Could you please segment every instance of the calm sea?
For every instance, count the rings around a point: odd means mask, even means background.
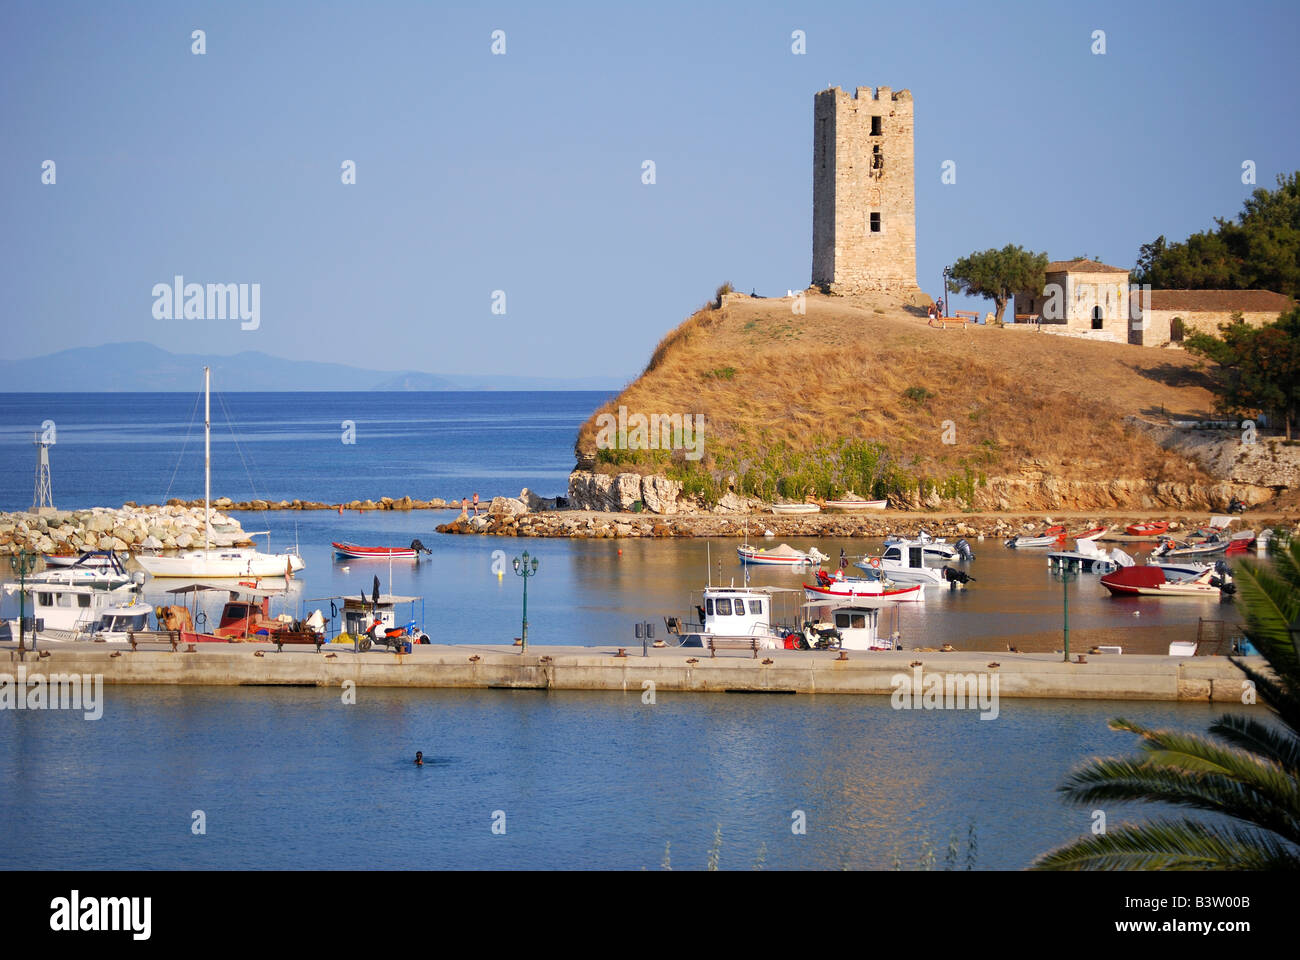
[[[978,868],[1014,868],[1090,827],[1089,812],[1064,808],[1054,792],[1065,772],[1090,754],[1129,751],[1133,739],[1105,728],[1112,715],[1202,730],[1221,707],[1005,700],[993,722],[967,712],[897,712],[883,698],[660,695],[652,707],[633,694],[360,690],[356,705],[343,706],[336,690],[109,688],[102,720],[62,712],[0,712],[0,867],[573,867],[658,868],[668,844],[673,868],[702,868],[719,829],[722,868],[918,867],[932,850],[939,868],[954,837],[965,865],[967,832],[975,827]],[[387,590],[422,597],[421,623],[435,642],[508,642],[519,633],[521,582],[492,572],[494,553],[539,555],[539,574],[529,584],[530,642],[633,646],[633,624],[687,611],[704,579],[742,581],[733,539],[582,541],[439,536],[432,530],[448,513],[416,512],[279,512],[238,515],[246,530],[269,530],[273,549],[297,542],[308,565],[274,612],[329,608],[328,596],[368,592],[376,575]],[[232,394],[214,405],[214,495],[335,501],[404,494],[420,497],[564,492],[577,427],[605,397],[594,393],[366,394]],[[54,420],[53,481],[56,506],[75,507],[202,497],[202,419],[191,420],[195,396],[113,395],[0,396],[0,504],[9,510],[30,505],[34,431]],[[1235,619],[1232,607],[1199,600],[1159,603],[1114,601],[1088,576],[1062,586],[1047,573],[1043,552],[1015,551],[977,541],[971,588],[899,607],[897,624],[907,645],[1036,650],[1059,649],[1067,599],[1074,649],[1115,641],[1132,651],[1163,652],[1169,640],[1195,637],[1199,619]],[[415,536],[434,551],[417,565],[336,561],[330,541],[405,545]],[[798,587],[799,573],[760,567],[753,582]],[[877,542],[816,540],[823,552],[861,554]],[[165,583],[148,583],[150,602],[166,601]],[[792,814],[802,810],[808,833],[791,833]],[[420,770],[409,762],[417,748],[433,761]],[[506,834],[492,833],[494,812],[505,813]],[[206,818],[206,835],[190,832],[199,809]],[[349,419],[356,425],[356,444],[341,442]]]
[[[214,393],[212,403],[212,497],[338,502],[386,496],[416,498],[517,495],[524,486],[551,497],[565,492],[578,427],[607,396],[591,392],[325,392],[319,393]],[[50,453],[54,504],[64,509],[203,498],[203,396],[196,394],[0,394],[0,510],[26,509],[32,504],[35,463],[33,435],[52,423],[56,442]]]

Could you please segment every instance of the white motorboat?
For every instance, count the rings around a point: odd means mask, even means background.
[[[213,579],[247,577],[290,577],[304,568],[303,560],[297,552],[264,553],[252,548],[224,547],[213,549],[211,545],[212,531],[210,499],[210,368],[204,367],[205,409],[205,499],[204,548],[173,554],[142,554],[137,556],[138,562],[151,576],[161,578]]]
[[[1066,528],[1060,525],[1056,525],[1044,529],[1041,534],[1033,536],[1019,535],[1012,537],[1005,542],[1005,546],[1012,548],[1039,547],[1046,547],[1064,543],[1066,539]]]
[[[1047,554],[1048,567],[1054,569],[1074,569],[1090,573],[1108,573],[1120,567],[1134,564],[1133,558],[1117,547],[1108,553],[1097,546],[1093,540],[1080,539],[1076,543],[1076,551],[1054,551]]]
[[[122,567],[122,560],[112,551],[105,550],[101,551],[87,551],[72,555],[51,554],[43,555],[47,569],[60,568],[101,569],[115,570]]]
[[[25,578],[29,588],[34,584],[60,586],[83,585],[102,590],[110,590],[131,583],[141,583],[144,578],[144,573],[130,574],[114,554],[108,553],[109,560],[102,564],[76,564],[72,566],[56,566]]]
[[[884,543],[886,547],[897,545],[903,546],[922,545],[925,555],[947,561],[973,560],[975,555],[967,540],[962,538],[950,544],[944,538],[936,539],[921,529],[915,538],[907,538],[899,536],[890,536],[885,538]]]
[[[740,561],[745,564],[782,566],[791,567],[814,565],[824,562],[830,558],[813,547],[807,552],[799,551],[783,543],[778,546],[770,549],[744,544],[736,548]]]
[[[896,543],[886,547],[879,557],[864,558],[855,565],[868,572],[878,571],[891,580],[901,584],[941,584],[951,578],[945,575],[946,566],[927,566],[924,545],[917,543],[900,544]]]

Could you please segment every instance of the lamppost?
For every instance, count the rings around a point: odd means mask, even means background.
[[[36,555],[24,547],[15,555],[11,555],[9,560],[11,568],[18,577],[20,582],[19,596],[20,600],[19,639],[18,650],[20,661],[23,657],[25,652],[24,639],[25,610],[25,577],[33,571],[36,561]],[[35,634],[33,640],[33,650],[35,650]]]
[[[1063,623],[1064,643],[1064,662],[1069,662],[1070,654],[1069,638],[1070,634],[1068,612],[1068,583],[1078,578],[1077,574],[1069,563],[1063,560],[1058,569],[1057,574],[1061,579],[1063,590],[1063,601],[1064,619]]]
[[[539,563],[538,558],[534,557],[530,558],[529,553],[525,550],[521,557],[514,558],[513,563],[514,572],[524,580],[523,595],[523,611],[521,635],[521,656],[526,652],[528,623],[527,616],[527,583],[529,577],[536,575]]]
[[[951,266],[945,266],[942,271],[943,275],[943,294],[942,298],[943,304],[943,317],[946,318],[949,314],[949,305],[948,303],[950,290],[949,290]]]

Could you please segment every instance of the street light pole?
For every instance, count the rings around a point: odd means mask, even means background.
[[[1070,635],[1068,611],[1068,583],[1076,578],[1077,576],[1067,564],[1068,562],[1063,560],[1059,569],[1059,574],[1063,588],[1063,603],[1064,619],[1063,623],[1064,645],[1064,662],[1069,662],[1070,654]]]
[[[18,576],[20,581],[19,596],[20,600],[19,637],[18,651],[20,661],[24,658],[25,651],[24,636],[26,591],[25,586],[25,578],[27,574],[31,573],[35,565],[36,557],[25,546],[17,554],[10,557],[10,566]],[[33,650],[35,650],[35,634],[33,640]]]
[[[951,267],[946,265],[943,269],[943,316],[946,320],[950,313],[949,308],[949,282]]]
[[[539,564],[538,558],[534,557],[530,558],[529,553],[525,550],[521,557],[514,558],[513,567],[516,574],[523,578],[523,611],[521,633],[521,656],[526,652],[528,623],[527,614],[527,586],[528,578],[536,575]]]

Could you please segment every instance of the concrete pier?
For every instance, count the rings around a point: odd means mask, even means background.
[[[621,658],[616,647],[533,646],[525,656],[505,645],[426,645],[407,655],[384,652],[355,653],[350,645],[286,646],[283,653],[266,644],[195,644],[193,649],[115,649],[88,643],[45,644],[42,656],[28,651],[21,662],[13,646],[0,650],[0,674],[14,676],[21,665],[27,677],[56,674],[99,674],[106,684],[153,684],[341,687],[346,680],[358,686],[609,691],[640,693],[652,682],[656,691],[890,695],[898,687],[897,677],[996,675],[999,697],[1022,698],[1243,702],[1244,675],[1224,657],[1177,657],[1138,655],[1089,655],[1086,663],[1063,663],[1060,654],[872,652],[850,650],[842,661],[837,651],[761,651],[756,659],[748,652],[728,651],[711,658],[707,650],[680,648],[652,649],[648,657],[629,647]],[[1267,665],[1257,656],[1246,661],[1261,670]]]

